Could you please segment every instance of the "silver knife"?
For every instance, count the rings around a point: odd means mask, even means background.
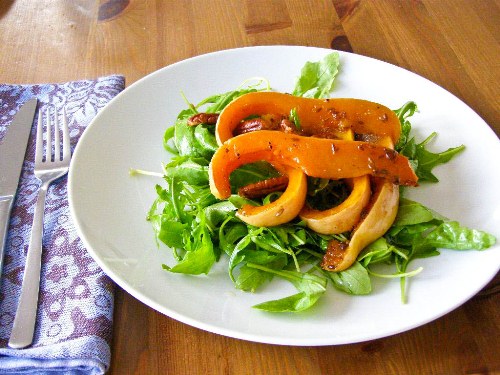
[[[10,214],[16,194],[31,129],[37,105],[37,99],[31,99],[22,105],[21,109],[15,115],[0,145],[0,276],[3,268],[4,252],[8,230]]]

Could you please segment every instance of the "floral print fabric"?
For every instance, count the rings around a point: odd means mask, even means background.
[[[42,267],[38,313],[33,345],[25,349],[15,350],[7,346],[17,306],[39,182],[33,175],[36,125],[33,125],[16,199],[12,211],[6,244],[3,270],[0,281],[0,373],[38,373],[97,374],[104,373],[109,367],[113,309],[113,284],[89,255],[78,236],[70,215],[67,196],[67,175],[52,184],[47,195],[44,224]],[[38,108],[44,110],[49,107],[58,109],[65,107],[69,122],[72,151],[83,132],[98,112],[125,87],[125,79],[121,76],[114,75],[93,80],[85,80],[56,84],[28,85],[0,85],[0,143],[14,115],[23,103],[35,97],[39,100]]]

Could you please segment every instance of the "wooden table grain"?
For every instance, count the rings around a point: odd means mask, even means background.
[[[435,82],[457,96],[472,108],[500,135],[500,4],[498,0],[273,0],[99,0],[1,0],[0,5],[0,82],[19,83],[59,82],[116,73],[126,75],[127,85],[166,65],[200,54],[235,47],[278,44],[313,46],[343,50],[377,58],[412,71]],[[500,304],[498,296],[500,279],[498,275],[485,289],[462,306],[435,321],[401,334],[358,344],[316,347],[295,347],[260,344],[225,337],[193,328],[156,312],[117,287],[115,306],[111,374],[481,374],[500,374]]]

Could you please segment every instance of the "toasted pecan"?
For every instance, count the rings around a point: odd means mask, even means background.
[[[345,253],[348,247],[348,242],[342,242],[332,239],[328,243],[326,252],[324,256],[320,267],[328,271],[334,271],[341,262],[343,261]]]
[[[233,131],[234,136],[260,130],[274,130],[278,129],[279,123],[275,116],[271,115],[271,116],[262,117],[258,117],[244,120],[239,123]]]
[[[243,187],[238,190],[238,194],[246,198],[251,199],[263,197],[273,192],[281,191],[285,190],[288,184],[288,176],[281,176],[279,177],[275,177],[264,180],[251,184],[247,185]]]
[[[198,113],[188,118],[187,123],[188,126],[196,126],[202,124],[207,124],[212,125],[216,124],[219,114],[217,113]]]

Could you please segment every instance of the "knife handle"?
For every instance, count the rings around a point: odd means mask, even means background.
[[[3,268],[4,256],[6,241],[8,233],[9,224],[10,218],[10,214],[12,207],[14,198],[12,196],[2,197],[0,199],[0,281]],[[0,283],[1,286],[1,280]]]
[[[20,349],[30,345],[33,340],[38,307],[39,287],[40,281],[42,250],[43,226],[43,221],[46,195],[48,187],[48,183],[42,183],[38,193],[37,202],[35,206],[32,229],[25,266],[20,296],[11,334],[8,344],[11,348]]]

